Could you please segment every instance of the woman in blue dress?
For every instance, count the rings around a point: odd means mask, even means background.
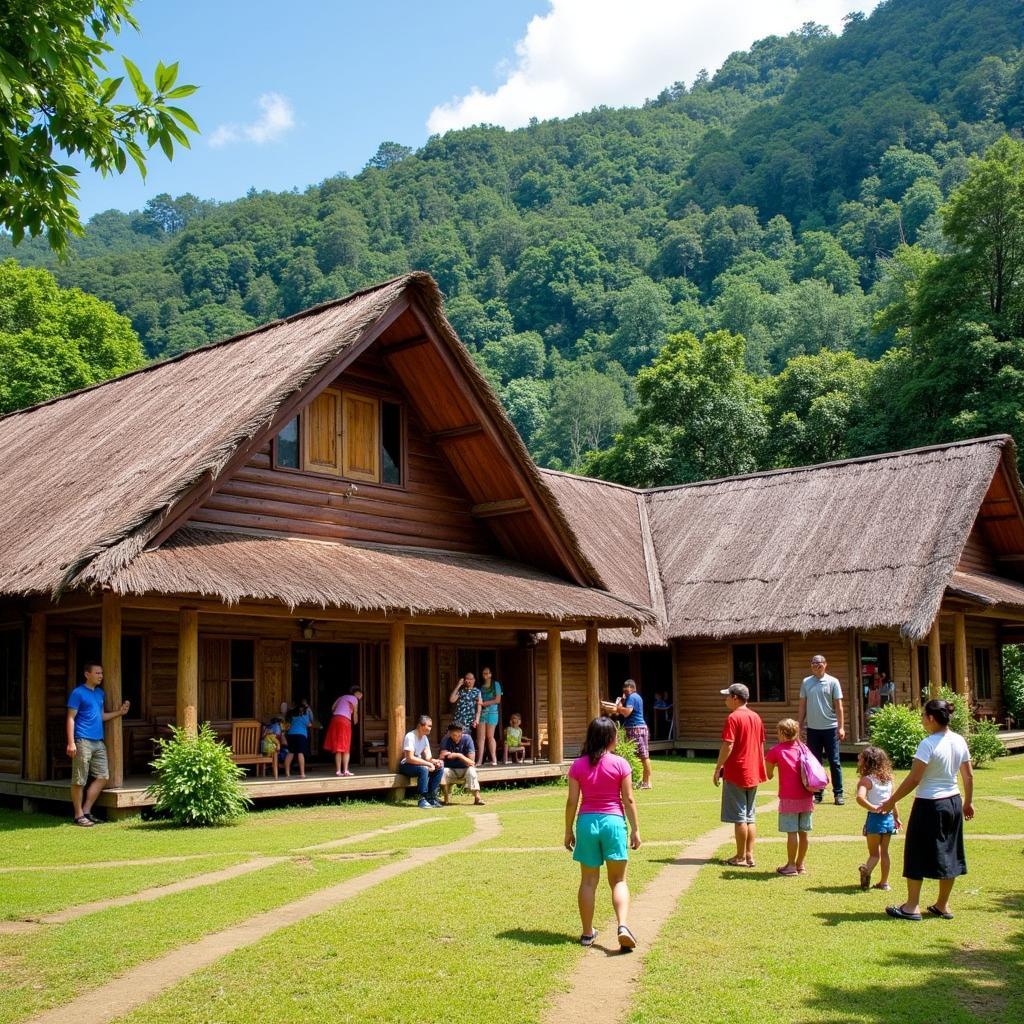
[[[490,667],[486,666],[481,669],[482,680],[481,692],[481,711],[477,728],[476,747],[477,764],[481,766],[485,758],[485,743],[492,764],[497,765],[495,732],[499,721],[499,709],[502,697],[501,683],[494,679]]]

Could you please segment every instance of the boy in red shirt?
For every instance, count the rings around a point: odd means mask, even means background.
[[[754,845],[756,837],[755,802],[758,784],[767,780],[764,758],[765,733],[762,719],[747,706],[749,691],[745,684],[735,683],[722,691],[729,714],[723,728],[721,746],[713,777],[715,787],[723,782],[721,821],[734,824],[737,853],[725,863],[735,867],[754,867]]]

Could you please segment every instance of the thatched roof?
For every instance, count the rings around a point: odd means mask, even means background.
[[[265,535],[243,534],[194,527],[181,529],[161,547],[141,554],[106,582],[120,594],[183,594],[213,597],[231,602],[270,599],[294,606],[340,607],[360,611],[398,612],[413,615],[444,614],[547,617],[559,619],[595,618],[627,624],[646,621],[651,615],[599,590],[585,588],[497,557],[382,545],[354,545]]]
[[[994,608],[1004,608],[1018,610],[1024,607],[1024,583],[984,574],[955,571],[947,590],[951,596],[960,597]]]
[[[648,492],[648,507],[666,599],[667,635],[721,637],[738,634],[831,631],[852,628],[897,627],[911,639],[922,639],[929,630],[999,463],[1014,464],[1012,440],[997,437],[792,470],[786,470]]]
[[[600,587],[602,580],[580,548],[574,534],[500,404],[443,315],[442,296],[430,276],[417,272],[91,388],[0,418],[0,466],[5,484],[5,499],[0,508],[0,595],[54,594],[79,584],[106,586],[150,544],[184,501],[203,483],[217,480],[239,450],[267,431],[281,406],[354,344],[400,299],[413,299],[485,408],[583,579]]]
[[[984,603],[1012,605],[1024,596],[1024,586],[996,578],[954,572],[998,465],[1002,464],[1019,495],[1013,440],[1004,435],[896,453],[645,491],[612,490],[597,481],[579,481],[572,487],[552,479],[554,493],[615,593],[637,597],[648,583],[647,566],[635,555],[642,540],[642,517],[627,516],[628,495],[639,496],[646,510],[664,603],[652,596],[651,604],[660,614],[660,627],[644,629],[644,637],[718,637],[896,627],[912,640],[925,637],[946,592],[975,597]],[[602,641],[638,643],[621,630],[602,631]],[[623,544],[614,523],[629,523],[640,535]]]
[[[665,642],[662,626],[664,619],[664,605],[647,517],[647,512],[643,492],[617,484],[550,470],[542,470],[543,475],[568,520],[573,526],[584,552],[612,592],[638,605],[655,609],[657,621],[644,627],[639,637],[630,629],[601,629],[602,642],[635,646],[662,646]],[[571,642],[584,642],[585,634],[569,632],[563,637]]]

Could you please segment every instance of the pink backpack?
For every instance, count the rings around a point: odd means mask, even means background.
[[[828,780],[822,765],[804,744],[800,742],[799,770],[802,783],[805,789],[811,793],[818,793],[824,790],[828,784]]]

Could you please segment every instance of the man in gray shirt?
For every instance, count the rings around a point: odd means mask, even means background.
[[[803,680],[800,691],[799,712],[799,723],[802,730],[806,730],[806,741],[809,748],[823,765],[828,760],[834,796],[836,805],[844,804],[842,771],[840,761],[839,744],[845,737],[844,717],[841,686],[838,680],[826,672],[827,664],[824,656],[817,654],[811,660],[811,675]],[[817,792],[814,798],[816,802],[821,802],[822,794]]]

